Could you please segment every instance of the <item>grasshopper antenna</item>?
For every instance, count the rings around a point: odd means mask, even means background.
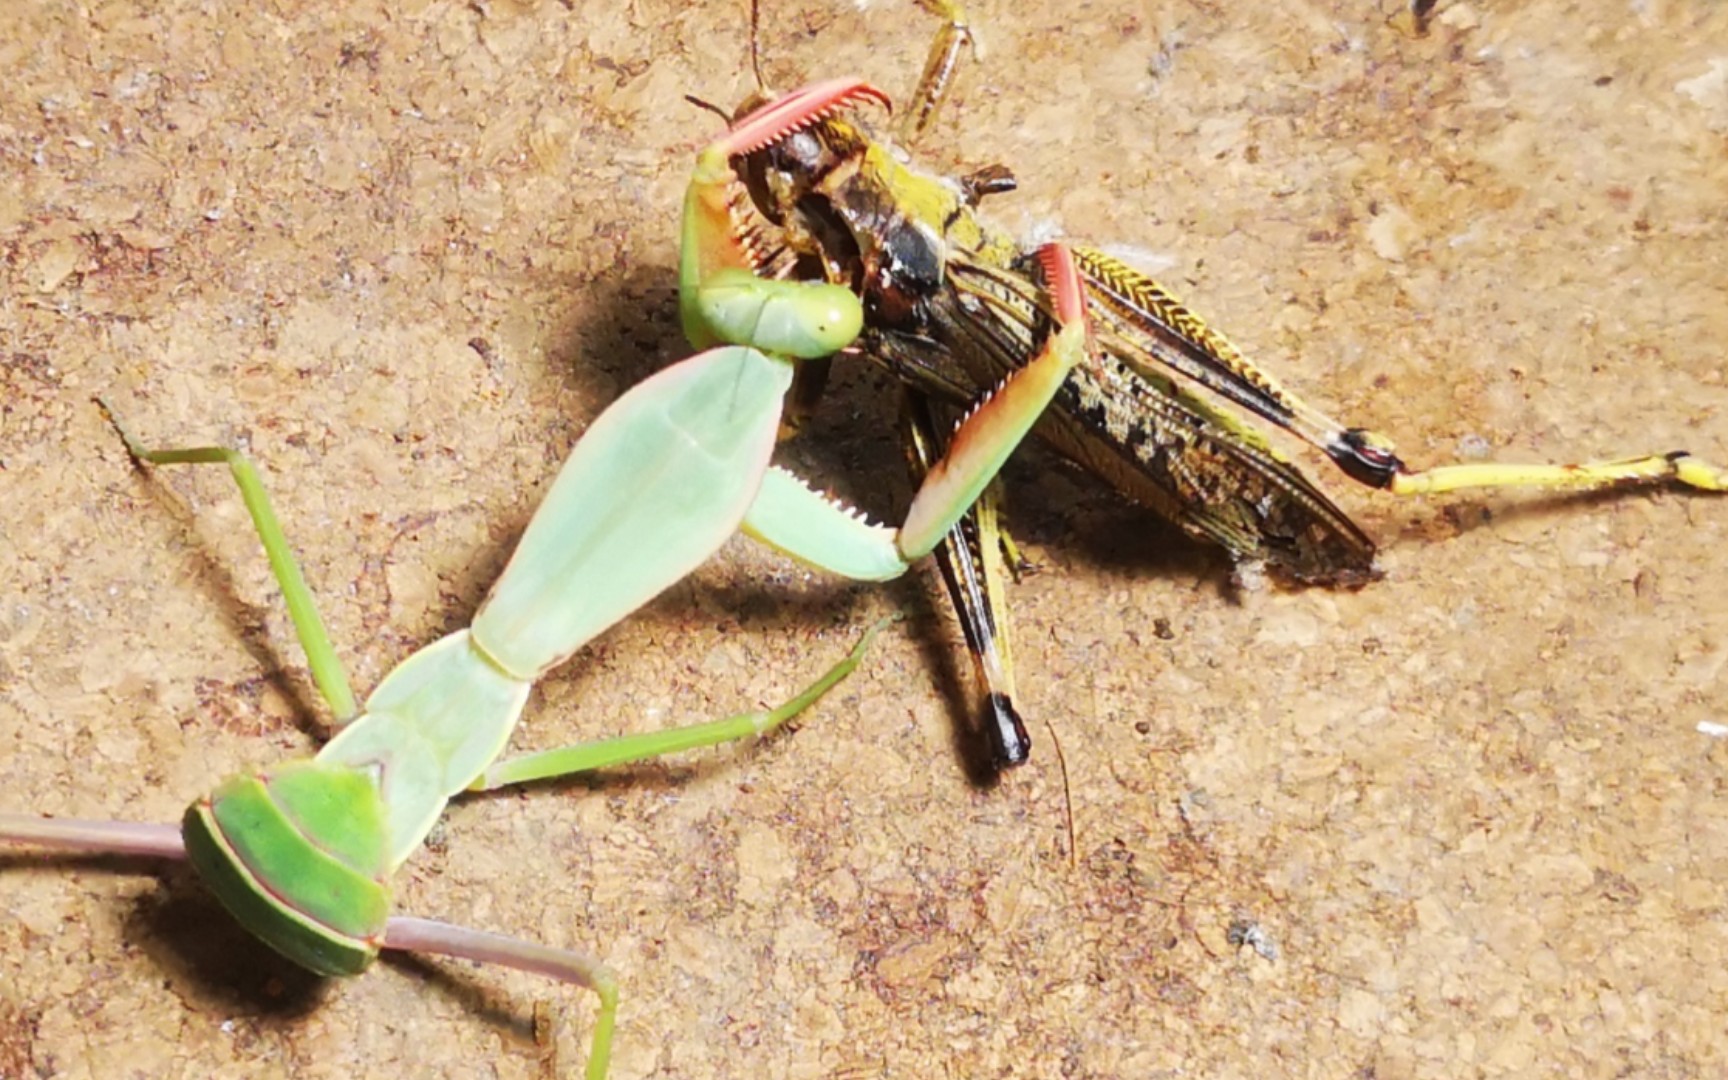
[[[761,71],[759,51],[759,14],[760,0],[751,0],[751,19],[750,50],[751,64],[758,91],[763,96],[768,96],[768,87]]]
[[[717,115],[730,127],[733,119],[730,113],[720,106],[691,94],[687,94],[683,96],[687,102],[697,107],[711,112]]]

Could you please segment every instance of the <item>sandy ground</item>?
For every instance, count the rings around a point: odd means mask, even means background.
[[[885,590],[835,586],[741,541],[547,681],[517,742],[540,747],[774,702],[839,655],[872,617],[907,610],[860,671],[789,739],[459,804],[400,880],[402,909],[601,952],[625,983],[615,1077],[1698,1077],[1728,1070],[1724,744],[1697,725],[1728,720],[1727,500],[1663,493],[1580,500],[1504,497],[1399,503],[1314,469],[1385,545],[1386,580],[1360,592],[1230,592],[1226,563],[1035,452],[1010,470],[1016,531],[1046,570],[1014,591],[1034,763],[989,787],[965,768],[963,653],[930,576]],[[603,3],[203,4],[22,2],[0,9],[0,501],[0,798],[7,809],[165,821],[222,774],[311,750],[324,716],[237,498],[219,470],[133,471],[90,399],[102,393],[149,442],[244,441],[261,465],[358,685],[470,615],[570,442],[626,386],[684,352],[674,313],[675,212],[692,152],[716,127],[683,93],[731,103],[750,89],[744,4]],[[1484,441],[1506,460],[1557,460],[1679,448],[1727,457],[1728,8],[1675,2],[1540,4],[1509,12],[1444,1],[1425,36],[1391,5],[1294,1],[1241,17],[1216,3],[974,3],[988,63],[969,67],[925,154],[940,169],[1009,163],[1023,183],[994,213],[1026,235],[1050,227],[1135,250],[1200,310],[1333,413],[1396,435],[1412,461],[1443,461]],[[0,1077],[537,1076],[580,1068],[593,1013],[586,997],[465,964],[389,963],[342,985],[310,980],[232,930],[189,877],[140,862],[0,856]],[[932,22],[911,4],[764,2],[764,62],[774,83],[855,72],[900,95],[912,87]],[[819,481],[898,513],[889,386],[863,370],[843,377],[821,426],[785,456]],[[1076,846],[1068,842],[1054,738],[1066,749]],[[563,1016],[549,1050],[533,1038],[536,1011]]]

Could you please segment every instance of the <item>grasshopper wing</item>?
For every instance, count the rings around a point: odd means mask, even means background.
[[[1257,562],[1298,583],[1359,584],[1373,578],[1374,543],[1251,424],[1206,398],[1201,386],[1257,412],[1258,383],[1215,364],[1203,378],[1194,364],[1177,365],[1151,343],[1171,338],[1187,341],[1182,328],[1169,328],[1106,301],[1083,262],[1102,372],[1076,369],[1036,430],[1059,453],[1196,537],[1222,546],[1241,562]],[[1045,318],[1038,288],[1023,274],[960,258],[950,258],[946,290],[929,304],[929,337],[882,331],[867,334],[866,351],[905,381],[935,398],[963,402],[1019,365],[1030,352]]]

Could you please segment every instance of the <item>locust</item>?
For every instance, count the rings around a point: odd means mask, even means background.
[[[699,154],[686,197],[680,276],[684,328],[705,350],[635,385],[596,419],[572,449],[471,625],[424,646],[390,671],[362,704],[357,700],[254,464],[230,446],[148,449],[114,422],[138,465],[225,464],[256,527],[313,678],[338,730],[317,754],[234,776],[194,799],[178,825],[0,816],[0,841],[185,861],[246,930],[298,965],[323,976],[359,975],[384,949],[446,955],[533,972],[589,989],[599,997],[585,1075],[594,1080],[607,1073],[620,993],[615,976],[591,955],[439,921],[392,914],[391,877],[422,844],[452,797],[765,735],[803,711],[857,666],[876,628],[815,682],[777,708],[669,730],[628,735],[500,760],[536,681],[601,632],[695,569],[740,529],[816,566],[861,580],[891,579],[933,548],[979,493],[1090,346],[1078,272],[1064,248],[1045,251],[1055,319],[1038,357],[967,417],[898,529],[871,524],[771,464],[784,398],[798,363],[848,346],[862,327],[862,304],[850,289],[823,283],[768,281],[757,278],[732,227],[730,158],[768,146],[835,107],[880,93],[854,80],[809,87],[747,118]]]
[[[1682,451],[1576,464],[1459,463],[1413,470],[1383,435],[1335,420],[1286,387],[1159,282],[1095,247],[1073,246],[1096,339],[1096,362],[1074,370],[1034,430],[1057,453],[1198,540],[1226,550],[1242,578],[1263,570],[1285,585],[1357,587],[1378,578],[1375,542],[1292,460],[1276,449],[1256,420],[1282,430],[1324,454],[1352,481],[1399,495],[1438,494],[1467,489],[1538,488],[1583,491],[1668,484],[1712,493],[1728,489],[1728,473]],[[862,299],[866,325],[854,350],[893,374],[901,385],[901,434],[914,479],[920,481],[946,447],[943,419],[1033,356],[1050,305],[1031,274],[1035,254],[978,212],[983,199],[1016,189],[1011,170],[994,164],[956,178],[918,169],[901,148],[916,145],[944,100],[959,59],[974,40],[965,9],[951,0],[918,0],[941,20],[911,102],[880,136],[859,109],[824,118],[793,138],[732,159],[752,202],[746,212],[763,276],[843,284]],[[937,553],[948,592],[966,637],[982,699],[982,727],[998,768],[1024,763],[1032,746],[1016,700],[1005,578],[1022,562],[999,518],[1000,493],[992,486],[944,539]],[[800,369],[793,424],[822,392],[823,366]],[[752,56],[759,87],[766,87],[756,57],[758,5],[752,4]],[[760,88],[734,114],[749,114],[769,92]]]

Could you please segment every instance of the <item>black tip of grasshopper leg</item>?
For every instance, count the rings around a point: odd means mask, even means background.
[[[1395,477],[1405,470],[1404,464],[1383,438],[1363,428],[1351,428],[1326,447],[1326,452],[1348,476],[1372,487],[1384,489],[1390,487]]]
[[[988,695],[986,705],[988,734],[991,742],[994,761],[998,768],[1016,767],[1025,763],[1030,758],[1031,740],[1022,719],[1008,696],[992,690]]]

